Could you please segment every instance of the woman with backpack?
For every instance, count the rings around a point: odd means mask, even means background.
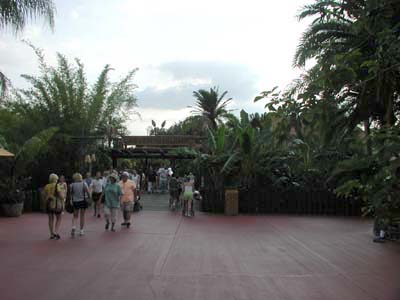
[[[73,178],[74,182],[70,186],[70,192],[71,198],[70,200],[73,207],[73,212],[72,227],[71,236],[73,237],[77,234],[76,225],[79,217],[80,219],[80,228],[79,235],[82,236],[84,235],[85,216],[85,212],[88,207],[88,201],[90,197],[89,189],[87,185],[83,180],[81,173],[74,173]]]
[[[52,173],[49,177],[49,182],[44,188],[46,199],[46,209],[48,216],[48,222],[50,234],[50,239],[58,240],[61,238],[59,234],[59,228],[60,230],[62,212],[64,207],[64,202],[63,198],[61,185],[58,183],[59,179],[56,174]]]

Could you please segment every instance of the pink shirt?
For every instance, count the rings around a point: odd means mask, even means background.
[[[120,181],[119,184],[121,187],[123,194],[121,198],[121,201],[124,202],[130,202],[134,201],[134,191],[136,188],[135,182],[129,179],[126,182]]]

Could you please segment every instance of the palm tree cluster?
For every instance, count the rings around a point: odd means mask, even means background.
[[[218,188],[233,180],[239,185],[248,189],[266,186],[288,190],[308,191],[324,189],[335,193],[339,196],[364,199],[366,213],[389,215],[400,208],[400,202],[398,181],[400,174],[400,141],[398,137],[400,112],[400,2],[396,0],[317,0],[301,9],[299,19],[314,18],[303,34],[294,57],[294,66],[304,69],[303,74],[281,93],[276,88],[260,93],[254,101],[266,100],[267,113],[250,115],[242,111],[239,118],[228,113],[229,100],[224,102],[225,91],[221,96],[213,89],[194,92],[196,103],[196,115],[201,116],[208,124],[206,153],[197,153],[197,166],[206,177],[211,178],[211,185]],[[309,60],[312,67],[307,68]]]
[[[347,0],[333,1],[319,0],[314,3],[304,7],[299,15],[300,20],[309,17],[315,17],[308,29],[304,32],[294,58],[294,65],[303,68],[308,60],[315,59],[316,63],[308,72],[301,83],[306,93],[319,94],[325,98],[329,98],[340,103],[345,113],[351,115],[348,119],[349,124],[354,127],[361,121],[365,121],[368,127],[372,121],[376,121],[383,125],[393,126],[399,117],[400,41],[400,2],[395,0],[365,0],[361,1]]]
[[[399,122],[400,118],[400,0],[316,0],[311,4],[303,7],[298,15],[299,19],[312,18],[310,25],[303,34],[294,57],[294,66],[303,69],[302,75],[283,91],[277,89],[261,92],[253,101],[266,101],[266,112],[250,114],[243,110],[236,117],[229,108],[233,100],[216,87],[194,91],[193,115],[167,129],[165,121],[160,127],[153,121],[151,134],[190,134],[205,136],[203,149],[178,149],[196,156],[192,165],[185,163],[179,167],[196,169],[205,176],[214,190],[223,189],[224,185],[239,185],[247,189],[255,189],[260,186],[303,192],[323,189],[344,197],[364,199],[366,206],[366,212],[387,215],[400,207],[398,188],[400,160]],[[19,91],[0,106],[0,143],[16,150],[29,138],[50,128],[55,128],[47,153],[38,162],[48,161],[49,166],[66,163],[60,169],[65,169],[85,146],[73,144],[71,136],[107,135],[111,127],[120,133],[124,133],[124,122],[136,104],[133,79],[135,69],[118,82],[109,81],[110,66],[106,65],[93,86],[87,82],[82,63],[78,60],[72,63],[59,53],[57,67],[47,66],[42,51],[33,47],[39,58],[40,76],[23,75],[32,88]],[[22,9],[20,16],[27,16],[25,6],[36,1],[3,1],[0,13],[2,26],[13,24],[8,14],[11,8],[3,3],[13,4]],[[33,6],[33,12],[53,18],[51,1],[37,1],[39,6]],[[23,28],[24,20],[18,28]]]

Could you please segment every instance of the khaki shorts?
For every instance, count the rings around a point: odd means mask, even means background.
[[[111,222],[114,223],[116,222],[117,214],[119,208],[110,208],[106,206],[104,206],[104,211],[105,217],[108,223],[111,218]]]
[[[132,201],[128,201],[130,202],[122,202],[122,211],[131,212],[132,212],[134,207],[134,202]]]

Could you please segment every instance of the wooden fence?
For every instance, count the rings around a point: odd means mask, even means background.
[[[264,188],[253,189],[247,190],[239,189],[239,213],[246,214],[285,214],[324,215],[347,216],[360,216],[362,204],[360,200],[354,199],[347,199],[336,197],[332,192],[325,190],[304,191],[296,190],[292,190],[282,191],[271,188]],[[220,213],[224,211],[224,192],[220,191],[202,190],[203,200],[201,207],[203,211]]]
[[[200,206],[201,210],[205,212],[222,213],[224,212],[224,203],[225,197],[224,192],[223,190],[201,189],[202,200]]]

